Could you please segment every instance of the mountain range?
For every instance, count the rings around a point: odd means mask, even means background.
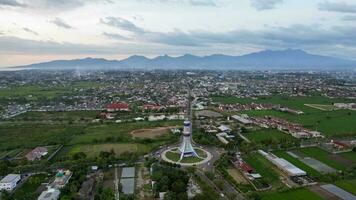
[[[333,57],[310,54],[302,50],[296,49],[288,49],[275,51],[271,50],[267,50],[240,56],[232,56],[220,54],[216,54],[207,56],[198,56],[187,54],[177,57],[172,57],[167,55],[155,57],[151,59],[143,56],[139,56],[135,55],[122,60],[108,60],[101,58],[89,58],[69,60],[56,60],[48,62],[39,63],[17,67],[32,69],[83,69],[87,70],[136,69],[200,69],[216,70],[218,69],[233,70],[356,70],[356,61],[337,58]]]

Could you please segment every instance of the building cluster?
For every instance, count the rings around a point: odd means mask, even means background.
[[[302,138],[320,138],[324,137],[321,133],[317,131],[313,131],[305,128],[302,125],[290,122],[276,117],[266,116],[267,117],[259,118],[254,118],[250,117],[249,120],[253,123],[261,127],[266,128],[275,128],[279,130],[287,133],[293,136],[293,137],[301,139]]]
[[[0,90],[8,90],[21,87],[30,87],[32,89],[22,95],[9,95],[1,97],[0,112],[0,118],[10,118],[28,111],[63,111],[86,110],[105,110],[112,102],[124,102],[138,106],[143,110],[160,110],[164,108],[178,107],[183,108],[187,100],[186,90],[189,84],[193,93],[200,97],[208,98],[212,96],[236,96],[242,98],[252,98],[270,95],[276,93],[288,96],[305,96],[317,93],[330,97],[345,98],[354,98],[356,94],[352,84],[348,84],[345,74],[301,73],[266,72],[244,72],[232,71],[228,72],[206,71],[199,71],[199,73],[188,73],[184,71],[98,71],[94,72],[60,71],[53,72],[39,71],[32,73],[20,71],[8,73],[3,71],[0,75]],[[241,110],[270,108],[272,105],[225,105],[220,108]],[[48,91],[50,95],[40,95],[38,91]],[[281,108],[281,111],[290,112],[295,112],[294,110]],[[113,110],[127,109],[113,106]],[[344,79],[344,84],[340,84],[338,79]],[[203,105],[199,105],[197,109],[202,109]]]
[[[287,107],[284,107],[280,105],[269,104],[261,103],[240,104],[237,103],[235,104],[219,104],[219,110],[223,112],[226,111],[239,111],[258,110],[275,110],[283,112],[285,112],[293,114],[303,114],[303,112],[299,110],[295,110]]]
[[[71,171],[67,170],[58,170],[55,176],[54,181],[47,186],[47,190],[43,191],[38,198],[38,200],[55,200],[59,199],[60,195],[60,189],[62,189],[69,181],[73,173]]]

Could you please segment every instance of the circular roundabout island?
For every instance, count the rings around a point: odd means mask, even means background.
[[[211,153],[201,148],[195,147],[194,148],[196,155],[185,156],[181,157],[181,152],[178,147],[176,147],[165,150],[161,155],[162,160],[163,160],[170,163],[178,164],[184,166],[188,166],[201,165],[207,163],[212,157]]]

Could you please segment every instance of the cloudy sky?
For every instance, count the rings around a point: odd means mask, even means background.
[[[239,55],[266,49],[303,49],[312,53],[351,59],[356,59],[356,0],[351,0],[0,0],[0,67],[26,64],[57,59],[66,59],[90,57],[101,57],[111,59],[122,59],[134,54],[143,55],[150,57],[166,54],[174,56],[190,53],[198,55],[219,54]]]

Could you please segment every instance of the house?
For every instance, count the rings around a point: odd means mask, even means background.
[[[19,174],[9,174],[3,178],[0,182],[0,191],[2,190],[11,191],[16,187],[18,182],[20,181],[21,177],[21,175]]]
[[[68,182],[72,175],[72,172],[68,170],[64,171],[65,170],[60,170],[56,173],[55,178],[55,179],[52,185],[53,185],[54,188],[58,188],[59,189],[64,187]]]
[[[241,169],[246,172],[250,174],[253,172],[253,168],[251,167],[246,163],[241,163],[240,166]]]
[[[227,125],[220,125],[218,128],[219,130],[223,132],[227,132],[231,131],[230,127]]]
[[[34,160],[39,159],[43,156],[47,155],[48,153],[48,149],[45,147],[37,147],[31,151],[28,153],[27,153],[25,157],[28,159],[26,160],[32,161],[36,161]]]
[[[156,104],[145,104],[141,107],[145,110],[161,110],[162,108],[160,105]]]
[[[39,195],[38,200],[55,200],[59,199],[60,193],[61,192],[57,189],[53,188],[48,188],[47,190],[42,192],[40,196]]]
[[[106,108],[108,112],[123,111],[129,111],[129,105],[125,103],[120,102],[118,103],[112,103],[107,105]]]

